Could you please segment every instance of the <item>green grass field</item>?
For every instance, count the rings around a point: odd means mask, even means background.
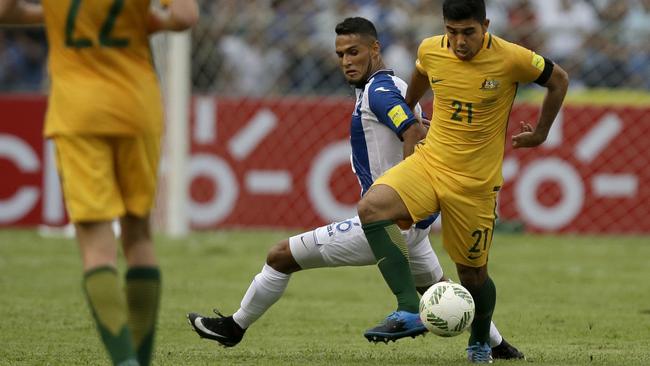
[[[195,335],[185,320],[187,311],[210,312],[214,306],[226,314],[235,311],[249,282],[262,266],[267,249],[288,232],[224,232],[194,234],[185,240],[156,239],[163,271],[164,290],[157,337],[155,365],[464,365],[466,335],[448,339],[430,335],[388,344],[371,345],[362,336],[363,330],[375,324],[394,308],[394,300],[376,267],[313,270],[295,274],[284,297],[251,328],[241,344],[226,350]],[[536,236],[497,234],[491,254],[491,273],[497,285],[498,299],[494,319],[502,334],[526,354],[527,361],[495,362],[499,364],[579,365],[650,365],[650,237],[602,237]],[[0,230],[0,365],[86,365],[109,364],[97,336],[81,291],[80,262],[75,243],[68,239],[42,239],[34,231]],[[432,241],[449,275],[456,276],[437,236]]]

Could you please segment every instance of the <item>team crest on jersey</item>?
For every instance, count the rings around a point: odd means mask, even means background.
[[[499,88],[500,84],[500,82],[498,80],[494,79],[488,79],[486,78],[483,82],[480,88],[482,90],[494,90]]]

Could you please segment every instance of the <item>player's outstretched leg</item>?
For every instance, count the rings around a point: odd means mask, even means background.
[[[216,310],[218,317],[205,317],[196,313],[189,313],[187,317],[191,325],[197,334],[203,338],[214,340],[227,347],[232,347],[239,343],[242,339],[246,329],[261,317],[283,294],[289,282],[292,273],[301,269],[292,256],[289,246],[289,240],[283,240],[272,248],[268,253],[266,262],[261,271],[254,278],[241,301],[240,308],[231,316],[224,316]]]
[[[218,317],[205,317],[196,313],[189,313],[187,317],[190,324],[198,335],[202,338],[210,339],[218,342],[225,347],[232,347],[238,344],[242,339],[245,333],[245,329],[242,329],[233,319],[231,315],[227,317],[223,315],[215,309],[214,311]]]
[[[393,341],[406,337],[414,337],[426,333],[427,330],[422,323],[420,318],[419,313],[413,313],[405,311],[395,311],[388,316],[382,323],[375,327],[367,330],[363,336],[371,342],[384,342]]]

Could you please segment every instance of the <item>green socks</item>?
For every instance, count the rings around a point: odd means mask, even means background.
[[[111,266],[95,268],[84,274],[84,290],[102,340],[114,365],[125,366],[149,365],[151,361],[156,322],[160,298],[160,288],[161,278],[159,269],[155,267],[137,267],[129,269],[126,275],[126,297],[120,286],[116,270]]]
[[[158,267],[132,267],[127,271],[126,278],[126,291],[128,303],[128,321],[133,337],[133,343],[137,352],[137,357],[140,364],[144,366],[150,364],[153,350],[153,344],[157,315],[160,301],[161,283],[161,276]]]
[[[114,365],[127,366],[135,366],[139,364],[132,346],[132,340],[127,321],[127,309],[125,296],[120,287],[116,270],[112,267],[106,266],[93,269],[84,274],[83,285],[92,314],[94,318],[103,343]]]
[[[384,220],[363,225],[363,229],[367,238],[374,255],[377,260],[377,264],[386,282],[397,298],[398,303],[397,310],[401,310],[416,313],[419,311],[419,299],[410,270],[408,256],[407,244],[398,227],[393,221],[388,220]]]
[[[475,303],[475,316],[471,326],[471,334],[468,345],[473,345],[478,342],[482,344],[489,342],[489,334],[492,315],[495,308],[496,298],[496,289],[495,285],[489,276],[482,286],[476,289],[468,289],[472,295]]]

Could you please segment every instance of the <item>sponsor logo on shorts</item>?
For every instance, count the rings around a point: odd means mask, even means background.
[[[304,247],[307,248],[307,246],[305,242],[304,241],[304,235],[302,235],[301,234],[300,239]]]

